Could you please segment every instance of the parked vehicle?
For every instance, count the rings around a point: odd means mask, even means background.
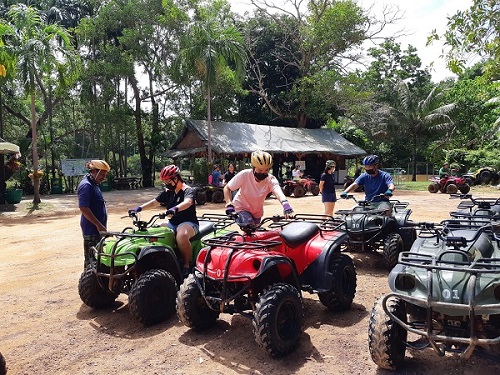
[[[367,251],[374,252],[380,250],[387,268],[392,269],[396,264],[400,253],[405,250],[409,250],[416,237],[416,230],[412,227],[408,227],[412,210],[408,208],[408,203],[395,200],[390,201],[392,208],[392,216],[387,216],[385,211],[371,208],[371,201],[357,200],[353,195],[349,195],[344,199],[353,199],[357,205],[353,208],[349,210],[340,210],[335,213],[341,216],[344,223],[341,228],[345,230],[349,237],[348,241],[344,242],[342,246],[342,250],[349,251]]]
[[[483,167],[472,173],[466,173],[462,175],[467,181],[469,185],[492,184],[497,185],[500,181],[500,174],[495,168],[489,167]]]
[[[177,313],[182,323],[191,328],[201,330],[213,326],[221,313],[238,313],[251,319],[255,341],[272,357],[282,357],[295,350],[302,332],[303,306],[301,291],[318,294],[320,302],[332,311],[344,311],[351,306],[356,290],[356,274],[353,262],[349,256],[340,253],[341,243],[347,239],[347,235],[338,229],[340,222],[327,215],[298,215],[291,221],[279,216],[264,219],[260,226],[242,226],[242,233],[236,232],[203,240],[207,246],[200,251],[193,273],[184,280],[177,297]]]
[[[344,179],[343,189],[345,190],[355,181],[356,177],[350,176],[345,176]],[[360,185],[353,191],[357,192],[361,192],[364,191],[364,185]]]
[[[91,263],[83,272],[79,281],[78,289],[81,300],[88,306],[96,309],[110,307],[121,292],[128,295],[129,309],[132,316],[145,325],[151,325],[166,319],[175,311],[175,298],[178,288],[182,281],[181,271],[183,266],[176,244],[174,231],[167,227],[157,225],[156,220],[166,218],[164,213],[153,215],[149,221],[141,221],[137,213],[130,213],[134,227],[126,227],[120,232],[107,232],[94,249],[96,262]],[[205,214],[199,220],[199,234],[191,239],[194,257],[202,247],[201,238],[205,236],[213,236],[235,222],[225,215]]]
[[[470,190],[470,186],[467,182],[465,178],[461,177],[454,176],[450,176],[443,178],[437,177],[439,176],[435,176],[429,179],[431,183],[428,187],[428,191],[431,193],[436,193],[439,191],[443,193],[456,194],[459,190],[463,194],[467,194]]]
[[[371,358],[380,368],[395,370],[403,363],[407,347],[418,350],[432,348],[440,357],[448,352],[457,353],[464,358],[469,358],[477,347],[486,347],[500,344],[500,227],[498,223],[487,218],[477,218],[473,220],[445,220],[439,224],[419,223],[420,233],[409,252],[403,252],[398,263],[389,275],[389,285],[392,292],[385,295],[376,302],[371,312],[368,335]]]
[[[450,216],[453,218],[464,218],[469,220],[480,219],[487,219],[500,220],[500,198],[480,198],[482,197],[475,198],[469,194],[451,195],[450,198],[458,198],[462,200],[458,206],[456,211],[450,212]]]
[[[288,197],[293,196],[298,198],[303,196],[309,192],[316,197],[319,193],[319,185],[314,179],[310,177],[306,177],[299,180],[285,180],[282,187],[284,194]]]
[[[202,186],[196,186],[196,195],[195,200],[198,205],[203,205],[207,202],[220,203],[224,202],[224,197],[223,188],[209,185]]]

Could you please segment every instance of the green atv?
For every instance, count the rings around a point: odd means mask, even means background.
[[[81,300],[89,307],[97,309],[111,307],[120,293],[128,294],[129,310],[133,317],[145,325],[151,325],[165,320],[175,312],[175,300],[177,291],[182,281],[182,261],[175,240],[175,232],[167,227],[156,224],[157,220],[166,218],[166,213],[155,214],[148,222],[139,220],[137,213],[133,212],[129,215],[133,221],[133,227],[127,227],[120,232],[106,232],[94,249],[95,262],[88,265],[80,277],[78,289]],[[202,246],[201,238],[210,237],[227,232],[226,228],[235,222],[227,215],[205,214],[199,218],[199,233],[191,239],[193,255],[194,260]]]
[[[480,216],[465,216],[457,220],[445,220],[439,224],[425,223],[415,223],[421,230],[410,251],[401,253],[398,262],[389,275],[390,292],[376,301],[371,313],[368,333],[370,353],[373,361],[381,368],[396,370],[403,364],[406,349],[419,350],[431,347],[438,355],[443,356],[449,351],[468,359],[477,348],[478,353],[500,346],[500,222],[493,217]]]

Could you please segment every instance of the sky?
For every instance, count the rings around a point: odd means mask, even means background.
[[[429,67],[433,64],[430,69],[434,82],[438,82],[448,77],[454,76],[446,67],[445,58],[441,58],[443,46],[441,43],[434,42],[431,46],[426,46],[428,37],[434,28],[441,36],[446,29],[448,18],[452,16],[459,10],[467,10],[472,4],[472,0],[357,0],[358,4],[366,9],[372,6],[372,11],[375,15],[379,14],[384,5],[391,6],[397,6],[404,14],[404,18],[393,28],[387,30],[387,36],[391,35],[394,31],[406,28],[408,35],[395,40],[401,44],[402,49],[405,50],[409,44],[417,48],[419,57],[421,58],[423,67]],[[244,12],[252,9],[248,0],[228,0],[231,5],[233,11],[243,14]],[[276,4],[283,4],[287,0],[267,0]],[[368,48],[374,45],[371,44],[364,47]],[[306,3],[307,0],[302,1]]]

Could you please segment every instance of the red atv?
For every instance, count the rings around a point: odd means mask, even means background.
[[[353,262],[349,256],[340,253],[341,243],[347,240],[347,235],[336,228],[343,223],[325,215],[297,215],[292,221],[279,216],[264,219],[260,226],[242,226],[243,233],[235,232],[203,241],[208,246],[200,251],[193,273],[185,279],[177,296],[177,313],[182,323],[191,328],[199,330],[212,327],[221,313],[237,313],[252,319],[254,339],[272,357],[285,356],[297,347],[302,330],[303,312],[302,290],[318,294],[320,302],[333,311],[343,311],[350,308],[356,291],[356,274]]]
[[[283,191],[286,197],[293,195],[298,198],[304,196],[308,192],[315,196],[319,195],[319,186],[315,180],[310,177],[306,177],[299,180],[284,180]]]
[[[431,193],[436,193],[439,191],[443,193],[456,194],[460,190],[461,194],[466,194],[470,191],[470,187],[465,178],[461,177],[453,176],[449,176],[442,178],[436,176],[429,179],[432,183],[428,187],[428,191]]]

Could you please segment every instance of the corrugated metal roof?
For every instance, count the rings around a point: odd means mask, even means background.
[[[367,152],[348,141],[332,129],[312,129],[279,127],[236,122],[227,122],[211,121],[212,148],[215,153],[224,154],[234,154],[249,153],[259,149],[274,153],[330,153],[345,156],[363,156]],[[193,120],[189,119],[185,121],[187,130],[195,132],[201,141],[206,144],[208,139],[208,124],[206,120]],[[200,148],[175,148],[182,142],[180,138],[166,155],[173,157],[183,156],[200,152]]]

